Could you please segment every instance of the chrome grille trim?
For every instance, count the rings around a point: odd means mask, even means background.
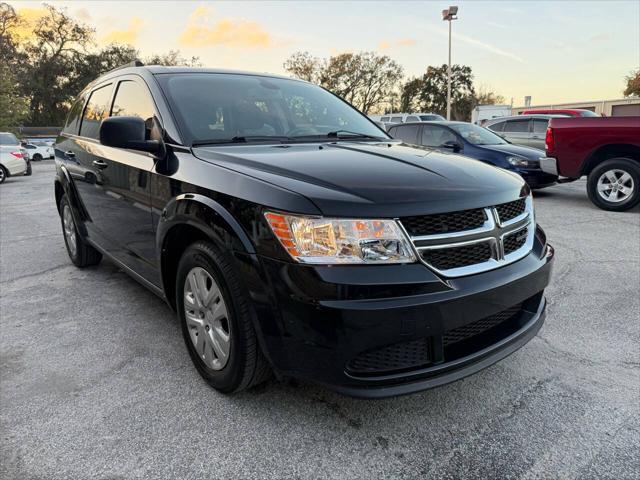
[[[471,230],[438,234],[411,237],[402,224],[401,218],[397,221],[401,229],[410,239],[418,260],[440,275],[447,277],[459,277],[489,271],[519,260],[532,251],[535,233],[535,223],[532,199],[530,195],[525,198],[525,212],[505,222],[501,222],[496,207],[486,207],[485,211],[487,219],[482,227]],[[423,257],[422,252],[426,250],[455,248],[482,242],[490,243],[492,258],[487,261],[471,265],[446,269],[439,269],[427,262]],[[504,251],[504,241],[505,237],[526,227],[527,231],[526,240],[522,247],[506,255]]]

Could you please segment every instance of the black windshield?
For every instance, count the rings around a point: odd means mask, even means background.
[[[254,141],[267,141],[271,138],[276,142],[308,140],[314,138],[332,140],[348,139],[352,140],[390,139],[387,135],[364,115],[340,99],[320,87],[304,82],[286,79],[236,74],[210,73],[193,73],[189,74],[163,74],[158,77],[175,113],[189,137],[190,144],[219,143],[244,143]]]

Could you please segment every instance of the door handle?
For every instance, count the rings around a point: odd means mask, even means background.
[[[69,158],[75,158],[75,153],[72,151],[70,150],[65,152],[65,156]]]
[[[92,162],[95,167],[99,169],[103,169],[107,168],[108,164],[105,162],[101,160],[95,160]]]
[[[541,137],[539,136],[535,135],[530,138],[534,139],[541,139]]]

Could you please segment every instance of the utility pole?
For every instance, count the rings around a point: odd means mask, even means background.
[[[449,21],[449,32],[448,55],[448,66],[447,97],[447,112],[446,116],[447,120],[451,120],[451,79],[452,75],[451,64],[451,54],[452,32],[452,26],[451,21],[457,19],[458,6],[450,6],[449,8],[442,11],[443,21]]]

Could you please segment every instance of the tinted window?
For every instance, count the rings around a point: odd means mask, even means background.
[[[503,131],[506,133],[529,133],[529,121],[527,120],[523,121],[519,120],[513,121],[507,121]]]
[[[417,140],[419,128],[421,128],[417,125],[406,125],[394,128],[392,132],[391,132],[393,137],[401,140],[406,143],[412,144],[416,144],[419,142]]]
[[[325,90],[313,85],[295,80],[245,75],[223,74],[177,74],[158,76],[164,90],[177,117],[195,142],[228,141],[234,137],[258,137],[262,141],[271,137],[285,136],[291,139],[327,138],[327,133],[337,131],[346,138],[354,132],[375,137],[387,137],[368,118],[346,103]]]
[[[435,114],[431,115],[421,115],[420,118],[423,121],[443,121],[446,119],[445,118],[439,115]]]
[[[402,123],[402,117],[391,117],[390,120],[391,123]]]
[[[86,97],[83,95],[76,100],[72,106],[69,112],[65,126],[63,132],[72,134],[77,135],[83,108]]]
[[[18,145],[19,143],[18,139],[13,134],[9,133],[0,133],[0,145]]]
[[[448,126],[461,136],[468,142],[475,145],[491,145],[506,144],[505,140],[491,131],[473,124],[467,123],[461,123],[459,124],[455,123]]]
[[[424,125],[422,131],[421,144],[430,147],[439,147],[449,141],[457,142],[456,135],[452,132],[445,128],[431,125]]]
[[[597,114],[593,111],[585,111],[580,113],[580,116],[585,117],[598,117],[601,116]]]
[[[80,132],[81,136],[97,139],[99,135],[100,122],[109,116],[110,103],[112,86],[108,85],[93,91],[86,106],[82,120]]]
[[[548,125],[548,120],[542,119],[534,119],[533,124],[533,132],[536,133],[545,133]]]
[[[122,81],[118,86],[114,99],[111,116],[133,116],[141,118],[145,121],[148,134],[153,125],[152,121],[155,114],[155,107],[147,88],[133,81]]]
[[[419,120],[419,118],[415,116],[408,116],[406,120],[408,122],[418,122]]]
[[[381,120],[383,122],[387,122],[389,121],[389,117],[382,117]]]
[[[488,126],[489,129],[496,132],[502,132],[504,128],[506,122],[502,121],[504,122],[498,122]]]

